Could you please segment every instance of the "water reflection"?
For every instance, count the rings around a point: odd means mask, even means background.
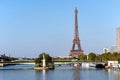
[[[36,78],[35,80],[46,80],[46,70],[35,70],[36,75],[35,79]]]
[[[17,80],[15,79],[20,80],[120,80],[120,70],[116,71],[112,70],[108,70],[108,72],[106,68],[105,70],[103,69],[90,69],[92,68],[86,69],[77,67],[69,66],[65,66],[67,65],[57,67],[53,70],[40,70],[36,71],[32,69],[28,69],[31,67],[29,66],[23,65],[17,66],[18,65],[9,67],[11,66],[2,67],[4,68],[0,70],[0,80]],[[16,67],[15,68],[15,69],[12,68]]]
[[[108,70],[108,76],[109,80],[120,80],[120,71],[118,70],[114,70],[116,71],[109,69]]]
[[[74,70],[73,75],[74,80],[80,80],[80,67],[78,66],[76,67],[74,67],[73,70]]]
[[[46,70],[42,70],[42,74],[43,78],[42,80],[46,80]]]

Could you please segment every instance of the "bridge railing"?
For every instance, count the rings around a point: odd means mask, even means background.
[[[95,63],[101,63],[101,61],[97,61],[85,60],[51,60],[54,62],[88,62],[92,63],[90,62]]]

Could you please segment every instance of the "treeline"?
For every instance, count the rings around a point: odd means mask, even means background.
[[[69,58],[60,58],[58,57],[54,58],[50,56],[48,55],[50,54],[42,53],[40,54],[38,58],[36,58],[35,63],[42,63],[43,55],[44,54],[45,55],[46,63],[46,64],[51,63],[52,63],[52,60],[78,60],[87,61],[91,61],[95,62],[93,61],[97,62],[101,62],[114,61],[118,61],[120,64],[120,53],[115,52],[113,53],[109,52],[107,53],[97,54],[93,52],[90,53],[86,55],[87,54],[82,54],[77,57],[79,58],[73,58],[75,57]]]
[[[78,60],[84,60],[97,61],[103,62],[110,61],[119,61],[120,63],[120,53],[115,52],[113,53],[107,52],[109,53],[96,54],[92,52],[87,55],[83,54],[78,56]]]
[[[18,59],[18,58],[6,56],[5,54],[1,55],[0,56],[0,62],[7,61],[19,60]]]

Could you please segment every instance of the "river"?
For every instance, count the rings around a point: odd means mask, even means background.
[[[46,70],[40,71],[36,71],[33,69],[34,65],[14,65],[12,66],[0,67],[0,80],[120,80],[120,71],[117,71],[102,69],[88,68],[74,67],[66,65],[59,66],[55,66],[55,69],[54,70],[50,70],[44,71]]]

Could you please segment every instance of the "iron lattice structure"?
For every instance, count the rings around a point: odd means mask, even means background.
[[[70,51],[70,56],[75,57],[79,57],[77,56],[83,54],[83,51],[80,44],[79,34],[78,29],[78,17],[77,19],[78,15],[77,17],[78,11],[76,7],[75,10],[75,33],[73,41],[72,49]],[[77,44],[77,49],[75,49],[75,47]]]

